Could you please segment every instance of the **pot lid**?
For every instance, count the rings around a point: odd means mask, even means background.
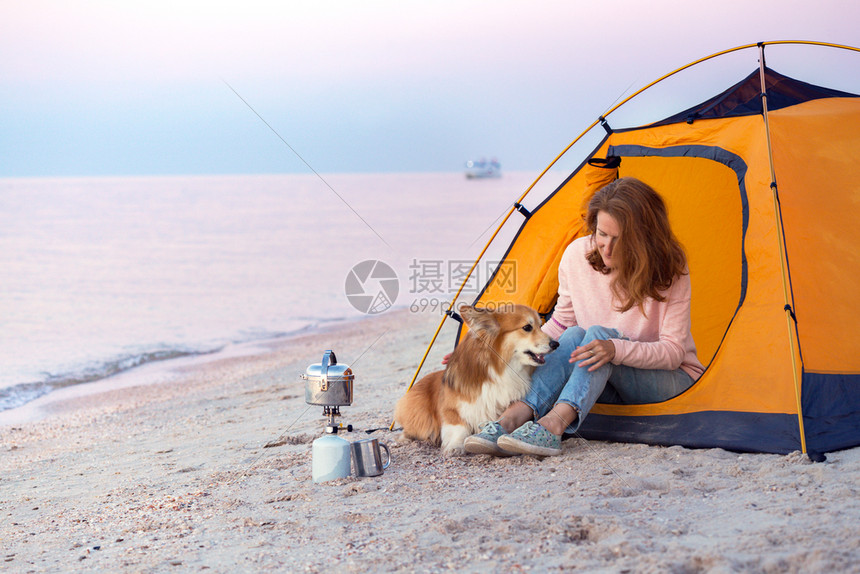
[[[307,378],[317,378],[321,379],[324,377],[330,380],[335,379],[352,379],[354,376],[350,366],[343,364],[338,364],[333,350],[327,350],[324,355],[321,363],[311,364],[306,371]]]

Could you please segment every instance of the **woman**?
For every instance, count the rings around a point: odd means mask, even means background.
[[[650,186],[634,178],[621,178],[597,191],[589,203],[586,222],[592,235],[575,240],[566,249],[559,266],[559,294],[556,308],[543,330],[561,344],[533,374],[531,389],[524,399],[510,405],[499,420],[486,423],[479,433],[465,439],[467,452],[503,455],[518,453],[545,456],[561,454],[561,435],[575,432],[599,397],[602,402],[645,403],[664,401],[688,389],[704,371],[696,352],[690,329],[690,307],[691,287],[684,251],[671,230],[663,200]]]

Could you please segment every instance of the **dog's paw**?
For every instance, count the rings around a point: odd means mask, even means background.
[[[442,448],[442,452],[443,456],[448,457],[459,457],[466,456],[467,454],[463,446],[464,445],[454,446],[450,446],[450,445]]]
[[[443,424],[441,431],[441,447],[444,456],[456,456],[465,454],[464,443],[466,438],[471,434],[467,426],[463,425],[451,425]]]
[[[395,437],[394,442],[398,444],[403,445],[412,443],[415,439],[408,436],[404,433],[400,433]]]

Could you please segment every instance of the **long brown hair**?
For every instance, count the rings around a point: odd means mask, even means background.
[[[620,304],[619,311],[626,311],[635,306],[642,307],[646,298],[650,297],[662,302],[666,299],[659,293],[671,287],[675,277],[686,273],[687,263],[683,248],[671,230],[664,201],[652,188],[638,179],[628,177],[618,179],[597,191],[589,202],[585,221],[594,238],[597,230],[597,214],[602,211],[614,218],[620,226],[620,235],[615,246],[616,274],[611,283],[613,293]],[[605,274],[610,273],[595,245],[595,249],[587,254],[587,259],[594,269]]]

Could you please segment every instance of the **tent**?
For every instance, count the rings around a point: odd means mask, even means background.
[[[492,277],[474,302],[477,306],[512,302],[530,305],[548,318],[557,297],[557,267],[563,251],[572,240],[585,234],[583,216],[590,194],[616,177],[633,176],[653,186],[666,200],[673,229],[687,251],[693,291],[692,326],[699,357],[707,371],[689,390],[663,403],[634,405],[596,404],[579,431],[584,438],[694,447],[717,447],[746,452],[788,453],[799,450],[817,459],[817,454],[860,445],[860,296],[860,97],[786,77],[765,66],[764,43],[732,49],[758,48],[761,67],[717,96],[656,123],[625,129],[611,128],[605,114],[594,123],[607,130],[604,139],[559,187],[532,207],[523,204],[529,188],[510,210],[523,215],[521,226],[503,261],[516,263],[515,289],[508,275]]]

